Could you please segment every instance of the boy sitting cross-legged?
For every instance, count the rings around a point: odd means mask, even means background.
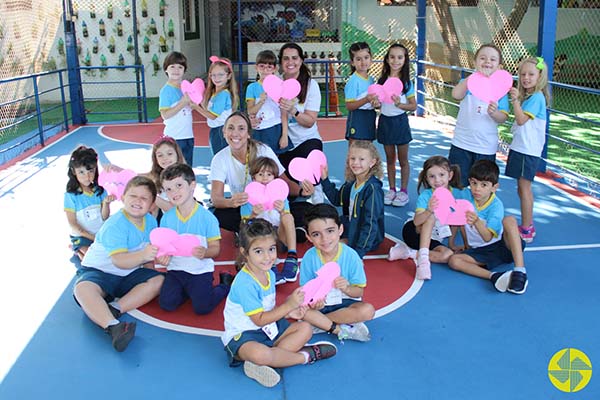
[[[300,284],[303,285],[312,279],[316,278],[316,272],[325,264],[333,261],[339,263],[341,274],[334,282],[334,286],[328,294],[326,299],[315,303],[306,313],[303,319],[316,327],[328,333],[337,335],[340,340],[348,339],[360,341],[366,341],[370,340],[369,330],[363,321],[371,320],[374,316],[375,310],[371,304],[361,301],[367,283],[362,260],[356,251],[339,241],[344,229],[337,211],[333,206],[326,204],[318,204],[311,207],[306,211],[305,219],[307,238],[314,246],[306,252],[302,260],[300,271]]]
[[[208,314],[226,297],[229,292],[233,276],[224,272],[220,274],[220,284],[213,287],[214,258],[220,254],[220,229],[216,217],[210,212],[202,207],[194,198],[194,192],[196,185],[195,175],[191,167],[186,164],[174,164],[163,170],[160,177],[162,186],[170,201],[175,206],[166,212],[161,219],[160,226],[175,230],[179,234],[192,234],[200,237],[201,245],[194,248],[192,255],[188,257],[178,256],[164,256],[159,258],[160,263],[167,266],[168,271],[163,285],[160,292],[159,303],[161,308],[168,311],[173,311],[190,298],[195,314]]]
[[[467,224],[465,228],[469,248],[462,253],[452,255],[449,260],[449,265],[452,269],[460,271],[470,275],[490,280],[496,289],[501,292],[508,291],[515,294],[523,294],[526,290],[528,283],[523,255],[524,242],[520,238],[516,219],[511,216],[504,217],[504,208],[501,201],[495,194],[498,187],[499,170],[495,162],[488,160],[479,160],[473,164],[469,174],[470,189],[464,189],[462,193],[464,198],[472,202],[475,208],[476,212],[467,212]],[[502,272],[492,272],[488,270],[503,264],[514,263],[514,270]]]

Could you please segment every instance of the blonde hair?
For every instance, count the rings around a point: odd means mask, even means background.
[[[232,111],[236,111],[239,104],[238,86],[235,77],[233,69],[230,67],[231,63],[229,59],[222,57],[218,61],[212,62],[208,70],[208,76],[207,83],[202,104],[206,109],[210,99],[216,92],[216,88],[210,76],[215,66],[219,66],[225,69],[229,77],[225,88],[230,92],[232,103]]]
[[[368,173],[367,179],[373,176],[377,177],[379,179],[383,179],[383,173],[382,162],[381,157],[375,146],[372,142],[364,140],[354,140],[349,147],[348,153],[346,158],[345,175],[345,180],[350,181],[355,180],[355,176],[350,167],[349,162],[349,158],[350,152],[353,148],[360,149],[364,149],[369,151],[371,157],[375,160],[375,164],[371,168]]]
[[[523,66],[528,63],[533,64],[539,72],[539,77],[535,86],[532,94],[536,92],[542,92],[546,100],[547,105],[551,104],[550,103],[550,95],[548,89],[548,68],[546,62],[540,57],[531,57],[524,59],[519,63],[518,72],[519,81],[518,83],[519,101],[524,101],[531,94],[527,94],[521,83],[520,74]],[[542,65],[542,68],[538,67]]]

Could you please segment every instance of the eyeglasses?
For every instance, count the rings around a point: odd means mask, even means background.
[[[261,64],[257,64],[257,68],[262,69],[274,69],[276,66],[273,64],[267,64],[259,63]]]
[[[209,75],[211,78],[222,78],[228,75],[227,73],[213,73]]]

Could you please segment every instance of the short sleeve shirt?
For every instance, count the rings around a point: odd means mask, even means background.
[[[521,106],[524,112],[529,118],[523,125],[518,125],[516,121],[512,125],[513,140],[510,146],[511,149],[530,156],[540,157],[546,140],[545,134],[546,126],[546,101],[542,92],[535,92],[524,101]]]

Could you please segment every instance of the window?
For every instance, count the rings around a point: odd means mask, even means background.
[[[199,24],[199,0],[183,0],[183,9],[184,31],[184,39],[187,40],[200,39]]]

